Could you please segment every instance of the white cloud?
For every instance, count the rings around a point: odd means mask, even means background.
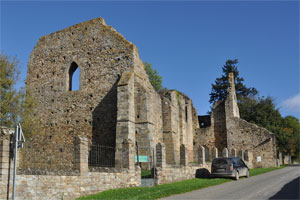
[[[286,109],[288,111],[299,113],[300,113],[300,93],[298,93],[298,94],[294,96],[283,101],[282,106],[282,108]]]

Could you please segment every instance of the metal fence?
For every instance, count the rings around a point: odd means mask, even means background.
[[[111,147],[98,145],[90,145],[89,154],[89,166],[96,167],[115,167],[115,147]]]

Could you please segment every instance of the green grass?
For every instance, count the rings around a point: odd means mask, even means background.
[[[264,168],[260,168],[250,169],[250,176],[253,176],[261,174],[275,170],[280,169],[286,167],[286,165],[281,165],[280,167]]]
[[[141,173],[141,177],[146,177],[144,178],[148,177],[151,177],[151,170],[142,170]]]
[[[231,179],[218,178],[210,179],[202,178],[200,179],[194,179],[188,180],[167,184],[159,185],[152,187],[137,187],[129,188],[115,189],[104,191],[99,193],[78,198],[79,200],[96,199],[103,199],[107,200],[116,199],[128,199],[132,200],[143,199],[156,199],[182,193],[188,192],[194,190],[203,188],[220,184],[227,182],[232,181]],[[286,166],[281,166],[280,168],[276,167],[272,168],[258,168],[250,170],[250,176],[254,176],[271,171],[285,167]]]

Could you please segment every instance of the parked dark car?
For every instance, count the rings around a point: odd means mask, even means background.
[[[241,158],[237,157],[233,157],[229,158],[216,158],[212,161],[211,172],[211,177],[230,177],[236,179],[234,180],[238,180],[240,176],[241,177],[244,176],[248,178],[250,175],[248,166],[247,166]]]

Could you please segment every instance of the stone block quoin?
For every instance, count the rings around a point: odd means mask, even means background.
[[[80,174],[86,174],[89,172],[88,163],[88,158],[89,154],[88,147],[88,138],[84,135],[76,138],[75,142],[74,140],[74,144],[75,152],[74,150],[75,156],[74,168],[80,171]]]

